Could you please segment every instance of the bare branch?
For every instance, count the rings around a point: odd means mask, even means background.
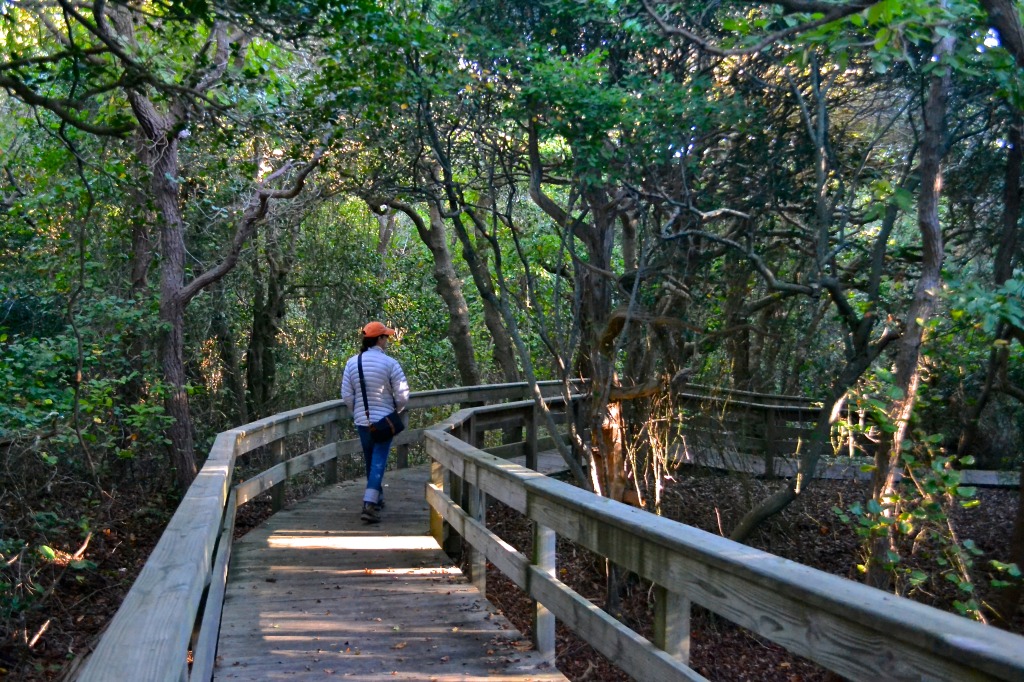
[[[108,137],[124,137],[133,131],[136,126],[132,124],[127,124],[119,126],[107,126],[88,122],[78,118],[73,112],[75,103],[43,96],[36,92],[19,80],[5,75],[0,75],[0,86],[7,89],[27,104],[43,108],[53,113],[62,121],[75,128],[94,135]]]
[[[570,222],[569,216],[560,206],[544,193],[541,185],[543,170],[539,152],[538,135],[536,123],[531,120],[529,127],[528,137],[530,172],[529,194],[534,203],[539,207],[561,227],[568,227]]]
[[[268,213],[270,201],[274,199],[286,199],[293,198],[301,192],[308,177],[321,162],[325,149],[321,147],[315,151],[311,160],[301,168],[291,186],[287,189],[273,190],[265,188],[266,183],[281,174],[283,169],[278,170],[263,181],[251,200],[242,217],[227,254],[220,263],[195,278],[180,290],[179,296],[182,301],[187,303],[206,287],[220,279],[234,268],[243,247],[252,235],[256,226]]]
[[[768,267],[760,256],[738,242],[733,240],[700,230],[685,230],[661,237],[666,240],[672,240],[684,237],[697,237],[732,248],[742,253],[752,264],[765,281],[766,285],[772,290],[812,296],[816,296],[818,292],[815,287],[789,282],[779,281],[775,275]]]
[[[707,39],[685,28],[668,23],[651,4],[650,0],[641,0],[644,8],[665,35],[681,37],[697,45],[698,48],[710,54],[723,57],[749,55],[758,53],[775,43],[787,37],[814,29],[837,20],[860,12],[877,3],[880,0],[856,0],[846,5],[838,5],[816,2],[805,2],[801,0],[785,0],[777,3],[791,12],[810,12],[824,14],[821,18],[786,28],[770,34],[754,45],[745,48],[731,49],[720,48]],[[818,9],[796,9],[799,7],[814,7]]]
[[[109,53],[108,49],[104,47],[94,47],[78,51],[72,50],[60,52],[54,54],[32,57],[28,57],[7,62],[0,63],[0,72],[5,71],[16,70],[27,67],[55,63],[59,62],[66,59],[73,59],[79,56],[89,57]]]

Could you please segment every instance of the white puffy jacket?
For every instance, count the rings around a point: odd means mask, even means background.
[[[366,386],[367,401],[369,405],[369,421],[367,418],[360,386],[358,367],[358,354],[348,360],[344,370],[341,387],[341,397],[349,409],[357,425],[366,426],[388,415],[394,410],[401,412],[405,410],[409,399],[409,388],[406,377],[398,362],[389,356],[380,347],[373,347],[362,353],[362,363]]]

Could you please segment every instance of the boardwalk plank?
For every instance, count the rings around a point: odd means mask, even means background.
[[[529,647],[529,642],[474,589],[429,536],[424,487],[430,473],[424,467],[386,474],[384,522],[371,527],[358,520],[363,486],[353,482],[338,484],[277,514],[235,543],[225,602],[214,678],[217,682],[252,680],[438,680],[562,680],[566,679]]]

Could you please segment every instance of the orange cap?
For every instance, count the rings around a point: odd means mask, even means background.
[[[383,336],[390,336],[396,334],[395,330],[387,327],[383,324],[377,321],[371,321],[362,330],[364,337],[373,338]]]

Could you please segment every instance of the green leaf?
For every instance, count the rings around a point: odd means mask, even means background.
[[[877,32],[874,43],[875,50],[881,51],[888,43],[891,37],[891,31],[887,28],[883,27]]]
[[[893,192],[892,199],[899,209],[905,212],[911,212],[914,208],[914,194],[903,188],[898,188]]]
[[[53,562],[56,558],[56,554],[55,550],[48,546],[44,545],[38,547],[38,553],[45,559]]]

